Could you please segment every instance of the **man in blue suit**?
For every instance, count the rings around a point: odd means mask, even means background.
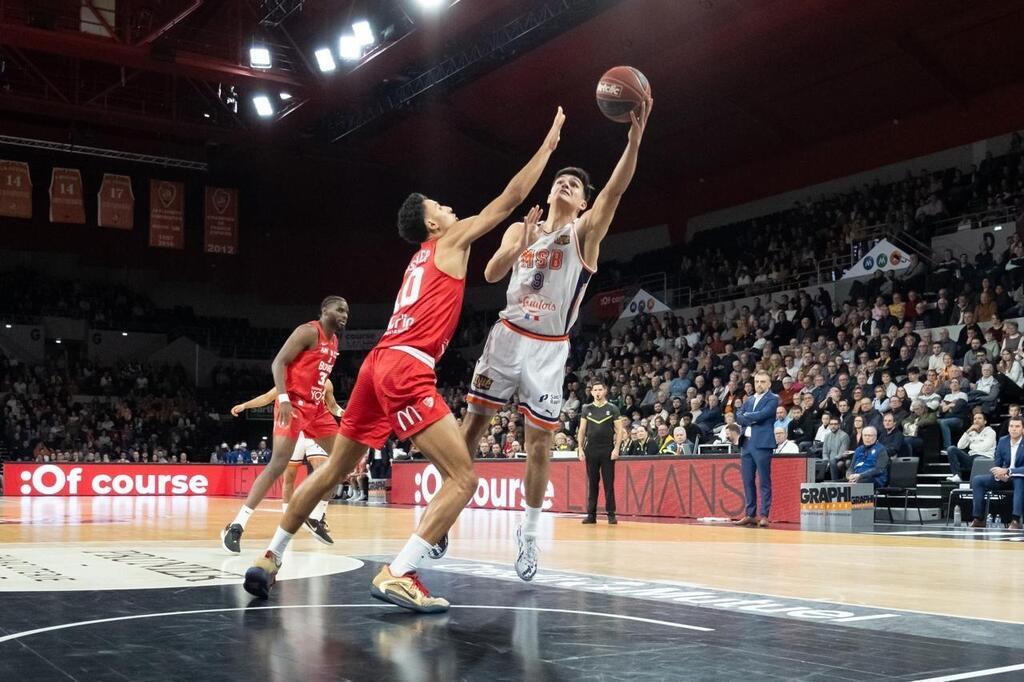
[[[1011,529],[1020,530],[1022,514],[1024,514],[1024,447],[1021,447],[1024,433],[1024,418],[1017,416],[1008,419],[1008,435],[1001,438],[998,442],[995,453],[995,466],[991,468],[989,474],[974,476],[971,482],[973,501],[973,528],[983,528],[987,525],[984,517],[985,507],[985,494],[990,491],[1013,490]]]
[[[754,378],[755,395],[747,399],[736,414],[736,420],[744,430],[745,437],[742,448],[741,467],[746,505],[745,516],[736,523],[741,526],[767,528],[772,496],[771,481],[771,455],[776,446],[774,435],[775,414],[779,403],[778,397],[769,390],[771,381],[768,373],[758,372]],[[760,478],[761,518],[757,518],[757,490],[755,475]]]

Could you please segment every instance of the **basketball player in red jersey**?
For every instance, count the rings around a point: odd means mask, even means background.
[[[428,506],[417,529],[393,562],[384,566],[372,581],[371,596],[419,612],[445,612],[450,604],[443,598],[432,597],[417,577],[416,568],[445,535],[478,487],[470,456],[456,422],[436,388],[435,363],[442,356],[456,328],[464,294],[466,270],[471,244],[503,221],[529,195],[557,145],[564,117],[560,107],[541,147],[501,193],[477,215],[459,220],[450,208],[420,194],[409,195],[398,214],[399,235],[420,247],[407,267],[390,322],[380,341],[363,362],[339,429],[339,440],[326,465],[317,470],[299,486],[265,555],[246,572],[244,588],[252,594],[266,598],[276,578],[286,546],[318,499],[351,472],[368,447],[381,448],[392,431],[402,439],[410,439],[444,475],[444,482]]]
[[[282,493],[282,507],[286,510],[294,488],[294,484],[300,464],[307,463],[311,471],[317,469],[327,461],[328,454],[323,448],[300,432],[299,436],[284,475]],[[329,492],[314,511],[314,516],[305,520],[304,524],[317,540],[325,544],[333,544],[325,519],[326,505],[333,493]],[[259,408],[275,403],[277,396],[277,389],[273,387],[265,393],[232,407],[230,412],[235,418],[247,410]],[[332,382],[329,378],[325,383],[324,400],[326,407],[333,417],[340,418],[344,411],[336,401]]]
[[[467,398],[469,408],[461,429],[469,447],[474,447],[485,432],[494,413],[516,393],[524,420],[527,463],[524,479],[525,515],[516,533],[518,553],[514,566],[521,580],[532,580],[537,570],[536,531],[548,484],[553,433],[559,426],[565,366],[569,356],[569,332],[575,322],[586,286],[596,269],[600,245],[608,230],[621,198],[634,176],[640,144],[654,100],[648,100],[632,115],[627,145],[603,190],[589,207],[591,188],[588,174],[580,168],[566,168],[557,173],[548,197],[549,216],[541,225],[529,220],[511,225],[505,232],[502,243],[485,268],[485,279],[493,284],[513,272],[507,291],[507,304],[490,333],[476,367]],[[613,509],[609,514],[609,523],[616,523]]]
[[[295,329],[283,345],[271,365],[277,397],[271,461],[258,476],[236,518],[221,531],[222,546],[229,553],[240,554],[240,539],[249,518],[275,481],[285,472],[301,432],[329,453],[336,439],[337,424],[325,404],[325,386],[338,355],[338,336],[345,328],[349,314],[348,302],[338,296],[329,296],[322,301],[320,318],[302,325]],[[325,502],[322,508],[317,518],[327,509]],[[313,512],[314,503],[306,512]]]

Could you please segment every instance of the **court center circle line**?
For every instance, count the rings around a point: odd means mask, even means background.
[[[0,643],[54,631],[107,623],[174,616],[245,611],[328,608],[394,608],[384,604],[308,604],[306,605],[291,605],[223,608],[140,614],[68,623],[29,630],[0,637]],[[654,624],[680,629],[684,629],[702,632],[714,632],[713,628],[704,627],[625,615],[577,610],[535,607],[527,607],[496,605],[451,605],[452,609],[489,609],[554,613],[594,616]]]

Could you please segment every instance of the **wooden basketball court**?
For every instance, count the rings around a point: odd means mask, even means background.
[[[619,526],[583,526],[578,517],[545,515],[540,529],[541,570],[533,584],[519,581],[512,570],[515,512],[466,510],[453,532],[449,556],[423,570],[424,583],[456,606],[444,617],[416,616],[371,600],[367,589],[376,564],[397,552],[413,527],[420,509],[332,505],[327,515],[336,543],[328,548],[299,531],[271,600],[250,600],[241,587],[241,575],[275,529],[281,503],[268,500],[250,521],[238,557],[222,553],[217,534],[240,504],[234,498],[23,498],[0,499],[0,601],[9,605],[0,621],[0,677],[36,668],[40,679],[175,679],[194,674],[206,679],[342,676],[349,679],[574,679],[585,676],[642,676],[659,679],[853,679],[965,679],[996,674],[1013,680],[1024,674],[1024,587],[1014,577],[1019,571],[1022,533],[994,530],[978,532],[940,527],[879,527],[880,533],[849,535],[621,520]]]

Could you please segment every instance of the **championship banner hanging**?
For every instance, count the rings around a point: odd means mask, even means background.
[[[23,162],[0,160],[0,216],[31,219],[32,215],[32,186],[28,164]]]
[[[83,197],[83,186],[81,174],[78,169],[59,168],[55,167],[52,172],[50,188],[50,206],[49,217],[51,223],[62,223],[85,224],[85,213]]]
[[[98,197],[98,226],[103,227],[128,230],[134,229],[134,196],[130,176],[110,174],[104,173]]]
[[[184,184],[178,182],[150,180],[150,225],[149,246],[161,248],[184,249]]]
[[[205,211],[204,252],[209,253],[215,253],[233,255],[237,254],[238,246],[238,191],[234,189],[212,187],[206,186],[205,191]]]

